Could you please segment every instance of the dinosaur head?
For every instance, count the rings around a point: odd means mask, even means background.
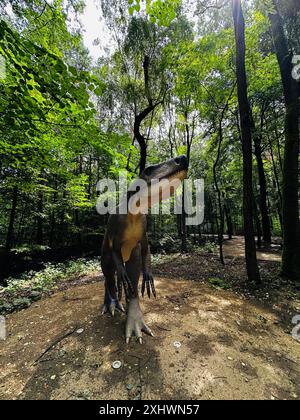
[[[181,182],[187,177],[188,167],[188,161],[187,157],[183,155],[179,157],[174,158],[160,164],[147,167],[141,174],[140,178],[146,181],[148,185],[156,181],[168,180],[170,182],[177,179]]]
[[[133,203],[137,205],[137,212],[144,212],[159,202],[166,200],[172,196],[185,178],[187,177],[188,169],[188,161],[186,156],[181,156],[156,165],[150,166],[145,169],[140,176],[140,178],[133,182],[131,192],[128,198],[130,198],[134,195]]]

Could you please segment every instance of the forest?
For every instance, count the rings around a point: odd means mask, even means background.
[[[200,280],[222,293],[229,289],[281,308],[286,328],[292,330],[290,318],[300,312],[300,215],[299,211],[300,67],[300,4],[298,0],[24,0],[1,0],[0,15],[0,313],[7,314],[29,306],[38,299],[60,288],[59,283],[91,275],[98,278],[100,271],[99,258],[109,216],[97,214],[96,206],[99,195],[97,184],[100,179],[118,180],[120,171],[127,171],[128,180],[135,180],[146,167],[183,155],[187,157],[189,179],[203,179],[205,184],[205,211],[203,224],[188,227],[185,212],[181,215],[152,214],[148,216],[148,234],[156,272],[159,277]],[[94,36],[92,48],[99,52],[94,56],[86,43],[87,28],[81,18],[92,3],[104,38]],[[289,395],[275,393],[275,399],[299,397],[299,381]]]

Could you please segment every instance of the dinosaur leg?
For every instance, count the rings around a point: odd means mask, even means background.
[[[126,343],[129,343],[131,337],[135,335],[140,343],[142,344],[142,331],[149,335],[153,336],[153,334],[148,326],[144,323],[143,315],[140,307],[138,291],[138,285],[142,266],[141,259],[141,247],[139,244],[132,252],[130,259],[126,264],[126,271],[130,279],[133,288],[133,292],[129,296],[127,316],[126,327],[125,336],[126,334]]]
[[[105,294],[104,303],[102,306],[102,314],[109,312],[113,317],[116,309],[125,312],[124,308],[122,304],[119,300],[117,296],[116,280],[115,275],[115,270],[113,261],[111,257],[107,258],[102,258],[102,270],[105,277]]]

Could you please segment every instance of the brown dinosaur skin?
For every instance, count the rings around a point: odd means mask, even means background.
[[[142,343],[142,331],[150,335],[153,335],[149,327],[145,324],[139,303],[139,291],[138,289],[140,274],[143,273],[142,294],[143,296],[146,289],[149,299],[152,293],[156,297],[153,277],[151,267],[151,257],[147,234],[147,219],[146,215],[140,213],[135,215],[130,213],[124,215],[118,214],[111,215],[109,219],[106,233],[103,241],[101,263],[103,273],[105,277],[105,298],[102,310],[102,314],[109,312],[114,315],[115,309],[125,311],[121,302],[122,294],[122,290],[124,287],[127,303],[126,342],[128,342],[134,333],[138,340]],[[188,162],[186,156],[181,156],[158,165],[147,167],[139,178],[146,181],[149,188],[152,180],[175,179],[183,180],[187,176],[188,166]],[[128,193],[127,199],[128,201],[133,193]],[[148,205],[151,206],[151,200]]]

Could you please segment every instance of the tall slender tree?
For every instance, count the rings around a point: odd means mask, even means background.
[[[265,106],[266,105],[262,104],[260,114],[260,126],[257,131],[256,128],[253,116],[251,116],[252,126],[254,134],[254,152],[256,159],[258,175],[259,187],[259,205],[261,216],[263,236],[263,240],[266,246],[271,244],[271,230],[267,200],[267,184],[263,160],[263,155],[262,142],[264,123]]]
[[[245,22],[241,4],[241,0],[232,0],[232,7],[234,23],[236,44],[236,65],[239,109],[242,141],[243,157],[243,204],[245,243],[245,248],[247,272],[249,281],[259,284],[261,280],[257,261],[253,217],[253,207],[254,199],[252,182],[253,178],[252,169],[253,165],[252,160],[252,143],[251,120],[251,113],[249,101],[245,60],[246,54],[245,31]]]

